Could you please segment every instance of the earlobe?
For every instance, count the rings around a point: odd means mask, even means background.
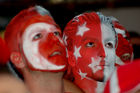
[[[10,58],[13,64],[18,68],[23,68],[25,65],[23,61],[20,53],[18,52],[12,52],[10,56]]]

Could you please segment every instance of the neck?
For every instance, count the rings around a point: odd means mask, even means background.
[[[32,93],[63,93],[63,82],[62,80],[63,72],[57,72],[59,73],[51,72],[46,72],[34,71],[24,70],[24,74],[23,72],[24,75],[25,83],[31,92]]]
[[[97,81],[93,79],[87,77],[83,79],[80,79],[82,78],[78,75],[75,76],[75,81],[74,81],[76,85],[80,87],[85,93],[102,93],[104,87],[104,83],[102,82]]]

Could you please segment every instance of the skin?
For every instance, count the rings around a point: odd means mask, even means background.
[[[27,89],[24,83],[20,80],[16,78],[11,75],[4,73],[6,74],[2,73],[1,72],[0,79],[0,83],[1,81],[0,86],[0,93],[30,93]]]

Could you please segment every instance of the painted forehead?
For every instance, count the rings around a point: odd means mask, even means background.
[[[64,31],[64,35],[65,33],[66,35],[71,37],[72,36],[77,36],[82,37],[87,34],[90,36],[90,35],[92,35],[87,33],[92,33],[97,34],[93,32],[99,30],[99,32],[101,32],[100,29],[101,29],[100,26],[100,20],[97,14],[93,12],[89,13],[87,13],[81,14],[73,18],[67,25]]]
[[[28,33],[29,36],[34,36],[34,33],[38,33],[44,31],[48,33],[53,32],[57,30],[58,31],[60,31],[60,29],[54,25],[49,24],[42,22],[38,23],[35,23],[30,25],[26,28],[24,33]]]
[[[86,35],[86,33],[89,37],[91,35],[92,37],[94,36],[90,33],[93,33],[95,36],[97,33],[97,32],[101,34],[101,31],[105,29],[101,29],[101,25],[104,24],[104,27],[110,31],[111,30],[112,32],[110,33],[115,33],[114,28],[113,30],[113,25],[111,20],[110,17],[107,17],[103,15],[100,13],[90,12],[92,13],[87,13],[81,14],[77,16],[72,19],[71,23],[69,23],[67,27],[66,27],[66,31],[67,29],[72,31],[69,31],[72,32],[74,30],[75,33],[74,34],[81,36]],[[67,34],[67,32],[69,33],[67,30],[66,34]],[[70,24],[70,27],[68,27],[69,26]],[[88,34],[89,32],[90,34]],[[67,35],[69,36],[69,34]],[[64,32],[65,34],[65,31]]]

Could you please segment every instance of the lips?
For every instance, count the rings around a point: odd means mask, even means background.
[[[99,65],[96,66],[109,66],[109,64],[104,62],[106,61],[104,60],[102,60]]]
[[[49,56],[52,57],[57,55],[61,55],[61,52],[60,51],[56,51],[54,52]]]

